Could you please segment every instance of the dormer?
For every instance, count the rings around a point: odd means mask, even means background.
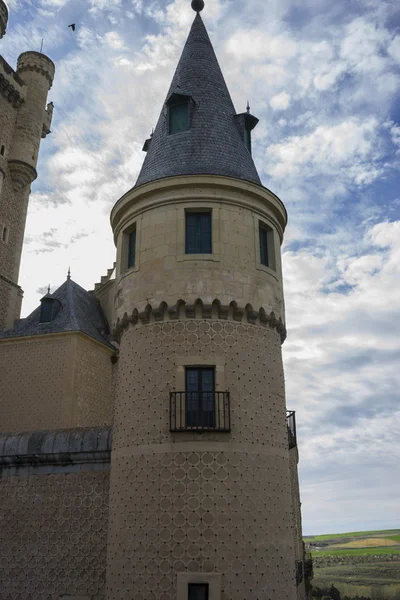
[[[57,315],[59,311],[62,306],[61,302],[48,293],[41,300],[40,320],[38,321],[41,323],[48,323],[53,321]]]
[[[168,114],[168,131],[169,135],[183,132],[190,129],[192,113],[195,104],[192,97],[189,95],[177,93],[173,93],[168,99],[166,103]]]
[[[247,112],[235,115],[234,119],[244,142],[246,148],[251,155],[252,152],[251,135],[251,131],[255,128],[259,121],[259,119],[254,116],[250,113],[248,108]]]

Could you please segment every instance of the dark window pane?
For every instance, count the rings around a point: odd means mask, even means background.
[[[209,596],[209,584],[189,584],[188,589],[188,600],[208,600]]]
[[[186,370],[186,425],[190,427],[215,427],[215,389],[214,368],[204,368],[188,367]]]
[[[130,233],[129,232],[128,251],[128,263],[127,268],[132,268],[135,264],[136,242],[136,230],[135,230]]]
[[[51,322],[53,319],[53,312],[54,300],[50,298],[47,298],[43,300],[42,299],[41,304],[40,323]]]
[[[259,228],[260,248],[260,263],[266,266],[269,266],[268,247],[268,234],[267,230],[260,226]]]
[[[212,254],[212,227],[211,212],[202,212],[198,213],[186,212],[186,243],[185,248],[186,254]]]
[[[170,127],[170,134],[186,131],[189,127],[189,118],[188,103],[176,105],[172,105],[169,109]]]

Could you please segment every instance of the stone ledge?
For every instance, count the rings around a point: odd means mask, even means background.
[[[78,467],[83,465],[106,464],[110,462],[112,438],[112,428],[107,426],[37,431],[18,433],[6,433],[0,434],[0,471],[3,476],[6,469],[19,469],[29,467],[41,468],[56,467]],[[53,472],[48,470],[43,472]]]
[[[135,325],[140,324],[144,325],[155,322],[164,321],[172,321],[182,319],[200,319],[233,320],[237,322],[246,322],[250,324],[266,326],[276,330],[279,333],[282,344],[286,338],[286,329],[280,317],[276,317],[273,311],[268,314],[262,306],[259,310],[254,310],[251,304],[247,304],[245,307],[239,307],[236,302],[232,301],[229,305],[222,305],[219,300],[215,300],[210,304],[205,304],[201,299],[197,299],[194,304],[188,304],[183,300],[179,300],[173,307],[168,307],[167,302],[162,302],[157,309],[149,304],[145,307],[144,311],[140,312],[135,308],[129,316],[126,312],[121,319],[118,319],[112,333],[115,340],[119,342],[123,331],[130,325]]]

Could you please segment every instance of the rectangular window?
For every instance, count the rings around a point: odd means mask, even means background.
[[[209,600],[209,584],[205,583],[188,583],[188,600]]]
[[[260,224],[259,229],[260,254],[260,263],[265,266],[269,267],[270,265],[269,261],[268,242],[268,237],[269,233],[267,229]]]
[[[135,266],[136,252],[136,229],[132,231],[131,231],[128,236],[128,262],[127,267],[128,269]]]
[[[246,127],[245,130],[244,135],[244,139],[245,145],[247,149],[250,153],[251,155],[251,130]]]
[[[213,367],[187,367],[185,372],[186,380],[186,427],[215,427],[215,372]]]
[[[180,104],[172,105],[169,108],[169,133],[172,134],[188,130],[189,128],[189,106],[188,102]]]
[[[212,216],[211,211],[207,212],[186,212],[186,237],[185,250],[186,254],[212,254]]]

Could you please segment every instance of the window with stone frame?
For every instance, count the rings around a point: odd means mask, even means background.
[[[185,214],[185,254],[212,254],[212,211],[205,211],[195,212],[187,211]]]

